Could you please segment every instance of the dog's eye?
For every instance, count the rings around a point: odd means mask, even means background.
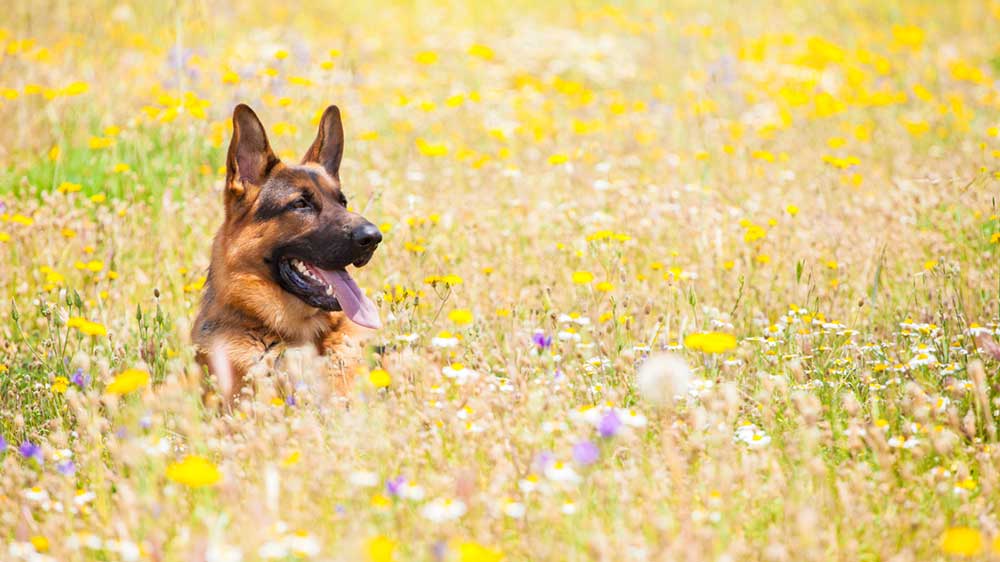
[[[342,206],[347,207],[348,203],[348,202],[347,198],[342,194],[344,193],[340,193],[338,199],[338,200]]]
[[[310,209],[314,208],[310,200],[304,196],[298,198],[291,203],[289,207],[295,210]]]

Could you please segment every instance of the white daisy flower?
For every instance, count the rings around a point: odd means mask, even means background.
[[[442,331],[436,336],[431,341],[432,346],[440,348],[452,348],[457,346],[459,342],[458,338],[446,331]]]
[[[425,491],[423,487],[406,481],[399,489],[399,496],[402,498],[413,501],[420,501],[424,499],[425,495]]]
[[[462,501],[458,500],[439,498],[427,503],[421,508],[420,512],[423,517],[435,523],[440,523],[453,520],[462,516],[466,513],[467,509],[465,505]]]
[[[503,501],[502,510],[506,516],[517,519],[524,517],[526,509],[523,503],[515,501],[509,498]]]
[[[888,445],[893,448],[911,449],[919,445],[920,441],[917,439],[912,437],[908,438],[905,436],[896,436],[889,438]]]
[[[464,384],[468,381],[478,377],[478,373],[475,371],[466,367],[460,363],[454,363],[442,368],[442,374],[447,378],[455,380],[456,383],[460,385]]]
[[[39,487],[32,487],[24,491],[24,496],[29,500],[35,502],[47,502],[49,498],[48,492]]]
[[[556,461],[549,464],[544,471],[546,478],[554,482],[573,484],[580,481],[580,477],[572,467],[571,465],[558,461]]]
[[[540,481],[538,475],[534,474],[530,474],[524,478],[520,480],[518,486],[521,491],[525,493],[529,493],[538,490],[540,487]]]
[[[591,321],[588,317],[582,316],[575,312],[568,314],[560,314],[557,320],[561,323],[573,323],[582,326],[590,325]]]
[[[352,485],[364,488],[373,487],[379,484],[380,480],[378,475],[376,473],[368,471],[356,471],[351,473],[348,480]]]
[[[937,363],[937,361],[933,354],[925,352],[918,354],[911,359],[907,364],[911,367],[915,367],[931,365]]]
[[[568,328],[558,332],[557,336],[560,341],[571,341],[578,342],[582,339],[580,335],[572,328]]]

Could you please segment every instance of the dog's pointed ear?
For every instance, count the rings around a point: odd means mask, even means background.
[[[321,118],[316,138],[304,156],[303,163],[312,162],[322,165],[332,177],[339,179],[339,169],[343,153],[344,133],[340,111],[337,106],[331,105],[324,112]]]
[[[247,184],[260,187],[269,173],[279,160],[271,148],[264,128],[254,111],[246,104],[239,104],[233,111],[233,133],[228,152],[226,167],[226,191],[240,198],[245,193]]]

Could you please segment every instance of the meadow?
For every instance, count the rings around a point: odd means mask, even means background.
[[[995,1],[675,2],[382,1],[349,3],[180,2],[142,4],[13,0],[0,25],[0,561],[352,561],[939,560],[1000,558],[997,418],[1000,414],[1000,209],[1000,3]],[[341,107],[347,138],[341,176],[352,207],[381,227],[385,242],[355,278],[378,305],[384,326],[370,334],[357,382],[345,397],[331,391],[320,359],[298,349],[256,372],[256,392],[228,415],[202,405],[202,376],[188,337],[205,280],[212,236],[222,220],[222,185],[233,107],[244,101],[258,112],[281,159],[299,161],[327,104]]]

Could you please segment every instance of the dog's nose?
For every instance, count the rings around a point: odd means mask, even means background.
[[[374,247],[382,241],[382,234],[376,226],[370,223],[364,223],[354,229],[351,233],[351,239],[360,247],[365,248]]]

